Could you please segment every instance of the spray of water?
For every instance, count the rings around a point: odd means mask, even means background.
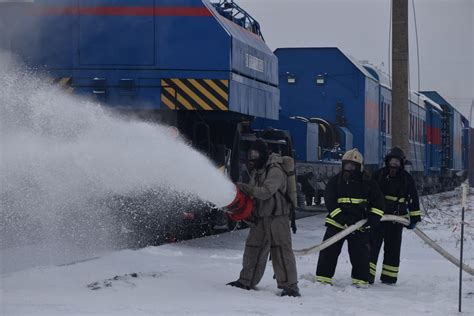
[[[96,246],[98,238],[114,243],[108,232],[116,228],[111,222],[116,214],[104,216],[104,209],[110,210],[117,203],[124,207],[143,202],[143,197],[152,196],[145,204],[137,206],[147,212],[150,217],[162,217],[182,202],[198,199],[220,206],[228,204],[235,195],[233,184],[205,157],[192,149],[182,140],[172,135],[167,127],[138,121],[125,121],[113,115],[97,104],[71,96],[16,63],[6,53],[0,53],[0,121],[1,143],[0,171],[1,191],[0,247],[6,248],[19,243],[26,244],[40,240],[56,245],[63,245],[65,239],[87,241]],[[140,202],[136,199],[124,200],[124,196],[141,196]],[[70,238],[65,238],[66,231]]]

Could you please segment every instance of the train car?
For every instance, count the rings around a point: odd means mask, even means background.
[[[436,192],[441,189],[440,177],[441,171],[441,156],[442,151],[441,136],[441,131],[443,110],[441,106],[423,94],[418,94],[425,104],[426,112],[426,131],[425,146],[425,173],[424,177],[423,190],[427,192]]]
[[[407,167],[411,172],[415,178],[421,181],[425,173],[425,158],[426,120],[426,110],[424,102],[417,92],[410,92],[409,97],[409,136],[410,152],[408,154],[410,164]],[[393,125],[391,112],[392,110],[392,92],[391,81],[388,75],[383,72],[378,68],[363,61],[363,67],[368,71],[378,80],[379,84],[380,134],[380,157],[383,158],[388,149],[392,146],[392,125]]]
[[[452,188],[462,182],[466,176],[467,142],[465,130],[468,125],[467,120],[447,101],[436,91],[421,91],[421,93],[441,106],[442,110],[441,115],[441,125],[440,129],[441,147],[440,182],[441,187],[446,188]]]
[[[371,65],[364,61],[362,64],[365,69],[378,81],[379,85],[379,103],[380,141],[379,147],[380,146],[379,154],[381,157],[386,153],[388,149],[392,147],[392,129],[393,125],[391,111],[392,113],[392,98],[391,81],[388,75],[376,67]]]
[[[255,120],[259,128],[272,126],[290,130],[293,135],[302,135],[289,123],[293,119],[319,124],[318,155],[314,156],[312,161],[301,160],[302,156],[297,152],[295,156],[300,158],[296,166],[303,165],[318,171],[327,161],[338,162],[343,151],[356,147],[363,153],[367,170],[374,170],[382,165],[386,152],[392,145],[393,124],[392,119],[392,90],[389,76],[376,67],[365,62],[358,62],[337,48],[281,48],[274,51],[279,60],[281,103],[280,118],[279,122],[263,119]],[[407,168],[413,175],[421,191],[432,192],[454,187],[461,179],[467,163],[467,137],[463,136],[468,122],[436,92],[428,93],[410,92],[408,101],[409,109],[409,138],[410,150],[407,154],[409,161]],[[294,137],[295,148],[305,153],[309,148],[305,137]],[[316,185],[318,189],[325,189],[320,183],[328,180],[329,175],[318,179]]]
[[[365,156],[367,168],[376,168],[379,163],[379,101],[378,82],[369,72],[347,55],[337,48],[279,48],[275,52],[279,62],[281,101],[280,117],[284,118],[299,117],[305,118],[320,125],[319,141],[320,160],[329,160],[334,158],[334,151],[343,151],[356,146]]]
[[[426,130],[426,109],[424,103],[416,93],[410,91],[409,100],[409,137],[410,151],[408,155],[410,163],[408,168],[418,183],[422,182],[425,170],[425,164]]]
[[[346,150],[356,147],[363,153],[366,169],[375,170],[379,165],[380,147],[379,86],[378,81],[363,67],[352,58],[337,48],[279,48],[274,52],[279,61],[281,104],[279,120],[257,119],[252,126],[259,128],[275,127],[289,130],[292,136],[297,160],[297,177],[308,206],[312,204],[311,195],[318,204],[328,179],[340,170],[340,159]],[[310,129],[309,124],[317,125],[318,136],[312,138],[307,136]],[[303,131],[297,128],[297,122],[307,123]]]

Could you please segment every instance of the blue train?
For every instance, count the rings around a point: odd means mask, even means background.
[[[368,169],[380,167],[385,152],[391,145],[391,133],[395,125],[391,118],[391,93],[389,79],[375,67],[357,62],[337,48],[282,48],[272,52],[266,44],[257,21],[233,1],[185,0],[102,0],[37,0],[33,2],[4,1],[0,3],[0,28],[5,31],[0,34],[0,48],[14,52],[32,67],[41,69],[72,93],[91,97],[125,115],[175,126],[191,144],[227,170],[233,181],[245,181],[245,154],[248,143],[257,137],[265,138],[273,150],[296,157],[301,206],[317,204],[328,178],[340,170],[340,158],[345,150],[356,147],[362,151]],[[424,191],[432,191],[459,183],[467,166],[467,120],[435,91],[424,91],[410,95],[410,134],[412,171]],[[220,220],[211,216],[211,227]]]
[[[366,63],[358,62],[337,48],[278,48],[275,53],[279,61],[281,104],[280,118],[278,122],[267,119],[257,119],[256,125],[262,128],[272,127],[289,129],[292,134],[298,160],[304,163],[298,171],[300,175],[310,172],[313,179],[311,183],[316,190],[323,188],[328,162],[339,159],[341,153],[355,146],[364,154],[366,168],[372,171],[381,166],[385,153],[392,145],[392,132],[396,125],[391,116],[392,106],[391,84],[388,76],[375,67]],[[465,179],[468,166],[468,134],[469,122],[436,91],[410,92],[409,101],[409,118],[410,168],[421,190],[429,193],[456,186]],[[318,143],[307,141],[308,137],[307,132],[288,123],[291,119],[318,125]]]

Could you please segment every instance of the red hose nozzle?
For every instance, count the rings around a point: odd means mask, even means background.
[[[228,214],[228,215],[231,220],[235,221],[239,221],[247,219],[251,215],[253,208],[253,202],[251,198],[246,195],[240,190],[238,186],[236,186],[236,195],[233,201],[227,206],[222,209]]]

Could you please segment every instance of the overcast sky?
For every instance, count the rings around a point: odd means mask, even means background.
[[[336,46],[359,60],[366,60],[375,65],[380,66],[388,72],[389,54],[390,0],[234,0],[260,22],[267,44],[273,49],[280,47],[321,47]],[[410,88],[417,91],[417,66],[416,43],[412,2],[414,1],[418,31],[420,59],[420,90],[435,90],[439,92],[462,112],[465,116],[469,116],[469,110],[474,94],[474,0],[414,0],[409,0],[410,56],[411,79]]]

